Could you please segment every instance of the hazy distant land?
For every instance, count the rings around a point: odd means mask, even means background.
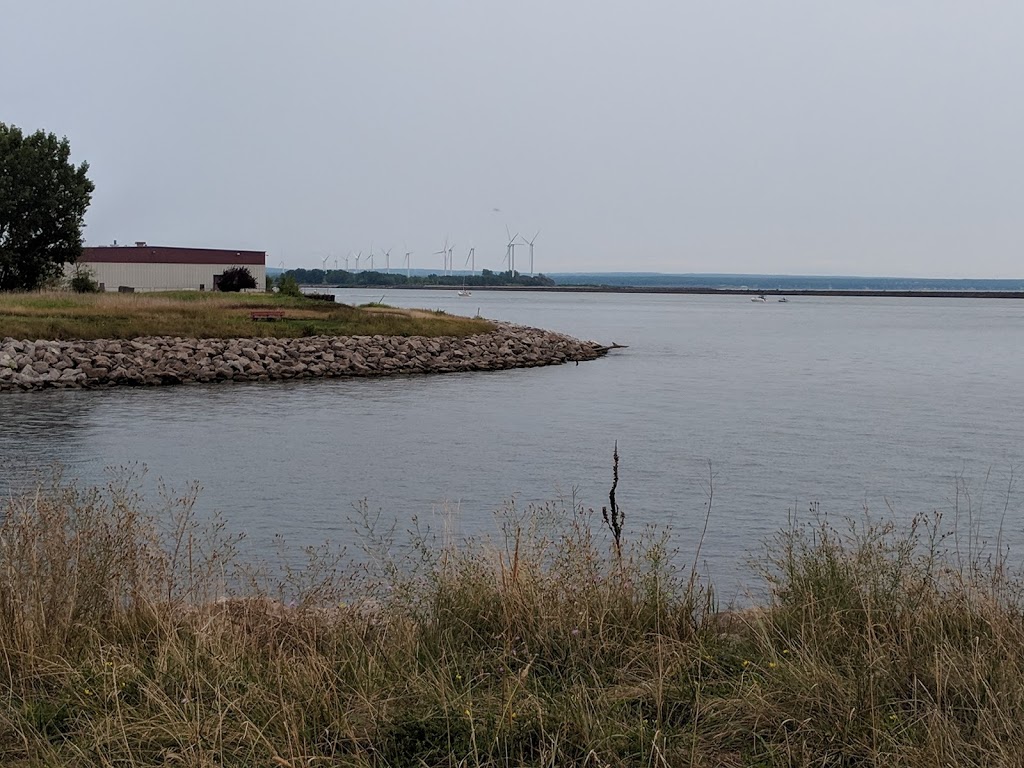
[[[962,296],[1024,298],[1024,278],[1008,279],[890,277],[687,273],[613,272],[537,273],[555,284],[545,286],[503,285],[480,285],[473,282],[474,272],[457,271],[449,275],[438,275],[437,270],[410,270],[412,279],[438,278],[430,284],[396,285],[391,282],[397,274],[405,275],[405,271],[392,270],[389,276],[381,272],[381,284],[391,288],[450,288],[460,286],[465,278],[473,290],[573,290],[625,292],[704,293],[840,295],[895,295]],[[334,274],[313,270],[296,270],[304,284],[316,285],[321,275],[326,278],[325,284],[341,287],[369,287],[377,284],[367,281],[368,273],[346,273],[359,280],[332,281]],[[278,275],[282,270],[267,268],[268,275]],[[517,273],[517,280],[526,277]],[[489,273],[498,277],[502,273]]]

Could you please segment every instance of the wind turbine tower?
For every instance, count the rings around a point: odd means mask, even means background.
[[[407,272],[407,279],[411,278],[411,263],[410,258],[413,252],[405,252],[405,264]]]
[[[448,261],[448,242],[447,238],[446,238],[442,249],[432,255],[443,255],[443,264],[442,273],[447,275]]]
[[[506,225],[506,231],[509,238],[507,245],[507,253],[510,269],[510,273],[514,278],[515,274],[514,258],[515,252],[516,240],[519,236],[519,233],[513,236],[510,232],[509,228]]]
[[[466,264],[470,266],[472,274],[475,274],[475,248],[471,247],[467,256]]]
[[[534,244],[540,232],[539,229],[532,239],[528,241],[524,236],[522,239],[524,243],[529,246],[530,260],[530,275],[534,276]]]

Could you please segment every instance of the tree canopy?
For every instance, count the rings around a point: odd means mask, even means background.
[[[84,162],[76,167],[70,160],[69,140],[41,130],[26,136],[19,128],[0,123],[0,291],[32,290],[61,275],[64,263],[75,263],[81,254],[83,220],[95,186],[87,177],[88,164]]]
[[[247,268],[235,266],[224,271],[218,284],[218,289],[223,292],[238,292],[244,289],[255,289],[257,285],[256,279]]]

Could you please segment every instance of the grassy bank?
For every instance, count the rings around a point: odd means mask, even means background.
[[[368,525],[363,533],[371,565],[347,570],[326,550],[311,553],[309,566],[272,585],[233,556],[235,542],[217,525],[200,523],[192,514],[189,492],[150,510],[123,488],[82,492],[58,483],[8,503],[0,531],[0,761],[3,765],[366,766],[854,766],[1019,765],[1024,751],[1024,613],[1019,584],[1000,563],[943,544],[941,519],[919,519],[903,530],[884,525],[833,528],[816,518],[783,531],[770,543],[762,565],[773,596],[761,609],[723,614],[656,535],[632,536],[627,523],[619,555],[597,513],[581,508],[506,509],[496,516],[495,538],[455,544],[419,534],[403,557]],[[224,601],[224,583],[249,584]]]
[[[186,292],[131,294],[80,294],[53,292],[25,294],[0,294],[0,336],[29,339],[120,339],[144,336],[171,336],[195,338],[295,337],[321,335],[465,336],[492,330],[493,326],[487,321],[457,317],[439,313],[374,306],[360,308],[302,298],[268,294],[230,294],[207,292]],[[253,320],[249,313],[260,309],[284,310],[284,317],[275,321]]]

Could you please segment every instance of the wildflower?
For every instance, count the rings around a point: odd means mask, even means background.
[[[889,718],[891,721],[895,721],[899,718],[898,717],[895,713],[891,713],[893,714],[890,714]]]
[[[782,651],[783,655],[788,655],[790,654],[790,650],[789,649],[785,649]]]
[[[461,674],[456,673],[455,678],[456,680],[461,681],[462,679],[462,678]]]
[[[465,709],[463,713],[467,716],[471,716],[471,713],[469,709]]]
[[[742,665],[743,667],[747,667],[751,665],[752,662],[749,660],[743,660]]]
[[[777,667],[777,663],[773,661],[768,663],[768,667],[772,669],[776,668]]]
[[[83,693],[88,696],[89,696],[93,695],[93,692],[88,688],[83,688]]]

